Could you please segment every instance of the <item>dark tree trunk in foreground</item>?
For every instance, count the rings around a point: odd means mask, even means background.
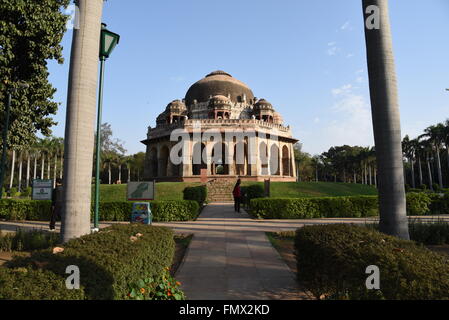
[[[363,0],[363,6],[368,68],[372,114],[374,136],[379,176],[378,182],[380,218],[380,231],[404,239],[409,239],[408,224],[406,213],[406,205],[403,168],[401,138],[400,119],[397,92],[397,87],[390,26],[387,0]],[[378,28],[375,26],[378,21]]]

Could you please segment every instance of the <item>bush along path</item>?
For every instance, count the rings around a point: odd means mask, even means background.
[[[251,299],[261,300],[266,299],[304,299],[308,297],[298,287],[294,275],[267,239],[263,231],[244,231],[236,227],[240,224],[244,226],[250,217],[245,213],[235,213],[232,204],[214,204],[206,206],[195,224],[199,227],[206,224],[208,228],[198,228],[195,234],[182,264],[176,275],[176,279],[183,283],[181,287],[189,300],[228,300]]]

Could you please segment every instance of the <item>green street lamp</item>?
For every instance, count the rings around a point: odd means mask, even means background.
[[[4,179],[6,168],[5,169],[6,164],[7,146],[7,140],[9,127],[10,117],[10,112],[12,97],[12,93],[17,91],[21,89],[25,89],[30,88],[28,84],[24,82],[19,82],[16,88],[10,86],[8,82],[5,81],[7,96],[7,100],[5,113],[5,121],[2,134],[2,140],[3,146],[1,162],[0,167],[0,199],[2,198],[3,192],[2,193],[3,187]]]
[[[119,42],[121,36],[106,29],[107,25],[102,22],[102,27],[100,39],[100,49],[99,53],[100,63],[100,73],[99,96],[97,119],[96,149],[96,166],[95,189],[95,205],[94,226],[94,230],[97,231],[99,230],[99,203],[100,171],[100,156],[101,134],[101,118],[102,114],[103,94],[104,70],[105,61],[110,55]]]

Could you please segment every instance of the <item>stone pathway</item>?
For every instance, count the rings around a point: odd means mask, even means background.
[[[193,300],[237,300],[254,299],[258,300],[269,299],[302,299],[307,297],[298,287],[294,275],[275,249],[271,245],[263,231],[244,231],[235,227],[244,225],[249,216],[242,210],[241,214],[234,212],[232,204],[211,204],[206,207],[197,221],[199,224],[213,221],[212,228],[200,230],[195,233],[183,262],[176,275],[176,279],[180,281],[188,299]]]

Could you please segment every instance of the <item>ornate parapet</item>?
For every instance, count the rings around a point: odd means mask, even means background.
[[[148,140],[152,140],[168,136],[170,136],[171,132],[176,129],[184,129],[189,132],[192,132],[200,127],[202,131],[207,130],[216,129],[217,131],[224,132],[227,130],[239,130],[263,132],[267,134],[271,134],[286,138],[292,138],[292,135],[290,127],[255,119],[188,119],[180,123],[176,123],[159,125],[155,128],[149,129],[148,134]]]

